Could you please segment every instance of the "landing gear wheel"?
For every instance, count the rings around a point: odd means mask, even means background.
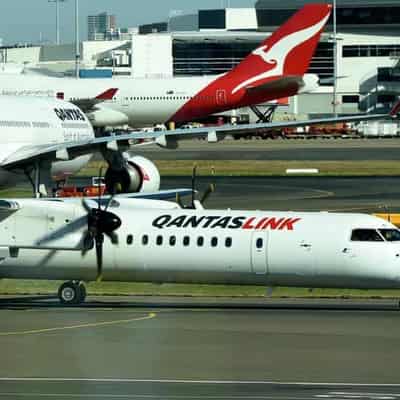
[[[71,281],[67,282],[66,282],[61,285],[58,291],[58,296],[60,300],[61,303],[65,305],[70,305],[77,304],[80,302],[81,292],[79,285]]]
[[[87,293],[86,288],[83,282],[80,282],[78,286],[79,292],[79,303],[81,303],[85,302],[86,297]]]

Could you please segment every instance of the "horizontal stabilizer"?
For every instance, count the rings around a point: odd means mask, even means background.
[[[119,88],[111,88],[102,93],[97,96],[96,97],[97,100],[101,100],[104,101],[108,100],[112,100],[116,93],[117,93],[118,89]]]
[[[289,91],[295,91],[297,92],[300,88],[304,86],[304,82],[301,76],[287,76],[280,78],[258,85],[254,85],[246,87],[246,92],[250,95],[256,95],[264,92],[268,92],[268,94],[279,93]]]
[[[97,105],[105,101],[112,100],[115,95],[119,89],[115,88],[111,88],[93,98],[80,98],[72,100],[71,102],[82,110],[83,112],[88,113],[96,110],[96,105]]]

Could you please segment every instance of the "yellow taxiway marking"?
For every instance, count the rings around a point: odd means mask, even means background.
[[[158,314],[151,312],[145,316],[128,319],[124,319],[111,321],[107,321],[94,323],[89,323],[76,325],[48,328],[32,330],[23,331],[7,332],[0,332],[0,337],[5,336],[28,335],[33,334],[37,334],[51,332],[68,330],[86,328],[107,326],[128,323],[138,321],[146,320],[155,318]]]

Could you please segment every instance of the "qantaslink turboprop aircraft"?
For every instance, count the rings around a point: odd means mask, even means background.
[[[125,199],[117,196],[113,199],[85,200],[81,203],[79,199],[50,200],[30,199],[0,200],[0,278],[65,280],[59,289],[59,297],[62,303],[76,304],[84,301],[86,293],[84,282],[102,279],[108,281],[161,282],[258,285],[269,287],[280,286],[355,288],[400,288],[400,231],[387,221],[370,215],[311,212],[204,210],[199,202],[193,201],[194,209],[184,209],[175,203],[157,200],[137,199]]]

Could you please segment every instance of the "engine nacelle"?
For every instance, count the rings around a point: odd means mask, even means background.
[[[124,154],[125,158],[125,164],[123,169],[117,169],[108,168],[105,177],[105,181],[108,192],[127,193],[145,192],[146,193],[158,191],[160,187],[160,175],[158,170],[154,163],[147,159],[141,156],[129,156],[128,154]]]
[[[87,116],[92,125],[97,128],[99,127],[112,126],[119,126],[127,124],[130,121],[127,115],[121,112],[110,108],[105,108],[99,107],[96,111],[89,113]]]

